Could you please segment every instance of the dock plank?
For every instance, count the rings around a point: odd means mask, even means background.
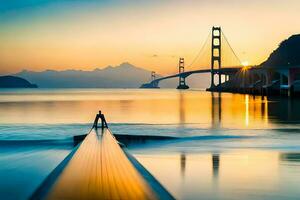
[[[79,147],[77,151],[68,163],[47,194],[45,199],[158,199],[157,195],[129,160],[124,152],[120,147],[108,128],[102,129],[92,130]]]

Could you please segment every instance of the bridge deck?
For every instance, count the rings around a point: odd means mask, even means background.
[[[169,79],[177,77],[182,77],[186,78],[189,76],[193,74],[203,73],[207,73],[212,72],[211,69],[201,69],[199,70],[187,71],[179,73],[176,74],[163,77],[152,80],[150,83],[146,83],[141,85],[140,88],[159,88],[158,85],[159,82],[163,80]],[[227,74],[237,73],[241,68],[242,67],[228,67],[230,68],[215,69],[212,71],[216,73]]]
[[[49,188],[42,198],[51,199],[158,199],[159,195],[148,182],[129,159],[125,153],[120,147],[116,140],[111,133],[109,129],[105,128],[104,129],[92,130],[78,148],[54,181]]]

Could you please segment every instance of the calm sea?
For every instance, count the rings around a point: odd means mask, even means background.
[[[139,144],[132,144],[127,148],[177,199],[300,199],[300,99],[270,98],[256,96],[224,93],[225,94],[213,93],[198,90],[181,91],[164,89],[154,90],[124,89],[31,89],[5,90],[1,89],[0,94],[0,199],[26,199],[39,185],[43,180],[72,149],[72,136],[86,133],[90,128],[96,113],[101,110],[105,115],[114,134],[157,135],[176,136],[181,138],[173,142],[162,141]]]

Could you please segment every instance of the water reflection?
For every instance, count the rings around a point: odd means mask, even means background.
[[[212,161],[212,168],[214,182],[218,180],[220,165],[220,154],[218,153],[214,153],[211,155]],[[187,160],[186,154],[185,152],[181,152],[180,155],[180,167],[181,177],[183,178],[185,175]]]
[[[184,177],[185,176],[186,164],[186,156],[184,152],[180,154],[180,162],[181,176]]]
[[[299,165],[281,165],[281,160],[287,158],[293,162],[295,160],[299,161],[299,154],[280,155],[280,153],[273,151],[261,151],[245,150],[231,152],[215,153],[185,154],[179,153],[180,156],[175,156],[171,154],[165,154],[146,156],[148,155],[137,154],[136,156],[141,163],[164,184],[167,188],[178,199],[196,199],[200,196],[204,199],[279,199],[284,196],[287,199],[297,199],[300,194],[298,187],[300,183],[300,170]],[[184,169],[184,178],[182,175],[182,169]],[[159,167],[155,164],[159,162]],[[220,158],[222,155],[222,163]]]
[[[212,161],[213,177],[215,179],[217,179],[219,175],[220,161],[220,155],[218,154],[212,154]]]
[[[275,123],[285,123],[287,122],[292,123],[299,122],[300,118],[300,99],[298,98],[292,99],[280,97],[275,97],[271,98],[268,98],[268,114],[269,118],[272,118],[274,124]]]
[[[211,127],[214,128],[220,128],[221,122],[222,112],[221,114],[222,108],[222,102],[221,93],[211,93]]]
[[[183,92],[179,92],[179,120],[180,124],[184,125],[186,123],[185,110],[185,96]]]
[[[187,124],[198,124],[199,127],[216,129],[223,128],[242,128],[269,127],[274,128],[277,124],[286,123],[293,124],[300,121],[300,99],[274,98],[236,94],[222,93],[213,93],[201,91],[154,90],[91,90],[93,91],[78,90],[51,92],[41,90],[33,91],[29,94],[15,93],[0,93],[0,112],[6,114],[0,116],[0,123],[90,123],[93,119],[95,111],[102,109],[106,114],[109,122],[124,123],[178,124],[183,127]]]
[[[295,162],[300,162],[300,153],[295,152],[291,152],[289,153],[282,153],[280,154],[280,158],[282,161]]]
[[[26,94],[18,93],[0,93],[0,122],[4,134],[8,131],[7,127],[16,127],[11,125],[3,126],[4,123],[14,124],[19,123],[25,124],[36,123],[52,123],[60,129],[65,129],[59,123],[65,123],[73,127],[73,123],[92,123],[96,111],[100,109],[105,113],[108,121],[116,124],[110,125],[115,133],[156,135],[160,134],[186,136],[197,136],[196,139],[184,140],[177,143],[162,143],[147,151],[146,145],[134,150],[138,153],[137,157],[141,163],[179,199],[194,199],[200,196],[204,199],[268,199],[272,199],[284,196],[291,199],[297,199],[300,193],[298,188],[300,184],[299,149],[300,100],[276,97],[270,98],[237,94],[221,93],[213,93],[201,91],[153,90],[66,90],[49,92],[36,90]],[[32,137],[31,130],[27,128],[26,136]],[[221,137],[222,135],[239,136],[232,138]],[[48,132],[38,137],[48,137]],[[19,133],[22,128],[10,132]],[[264,151],[252,150],[254,149],[264,149]],[[256,137],[241,137],[247,135]],[[76,131],[71,129],[70,133]]]
[[[245,123],[247,127],[249,124],[249,95],[246,95],[245,98]]]

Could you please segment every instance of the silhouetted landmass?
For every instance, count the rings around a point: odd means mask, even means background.
[[[37,86],[36,84],[32,84],[28,81],[22,78],[14,76],[0,76],[0,88],[37,88]]]
[[[272,52],[267,60],[261,64],[261,66],[268,67],[274,67],[291,66],[295,66],[300,65],[300,34],[298,34],[290,37],[286,40],[282,41],[278,48]]]
[[[115,67],[109,66],[105,68],[101,69],[96,68],[94,71],[73,70],[58,71],[54,70],[46,70],[41,72],[37,72],[24,70],[21,72],[14,75],[16,75],[38,84],[40,88],[138,88],[144,81],[149,81],[151,73],[150,71],[134,66],[128,63],[124,63],[120,65]]]
[[[35,83],[38,84],[39,88],[139,88],[142,84],[150,81],[151,77],[151,71],[135,66],[129,63],[123,63],[115,67],[109,66],[102,69],[97,68],[91,71],[75,70],[66,70],[62,71],[50,70],[46,70],[41,72],[29,71],[25,70],[13,75],[18,76]],[[192,87],[204,88],[208,87],[209,79],[209,75],[203,75],[200,81],[198,76],[191,76],[187,81],[188,85]],[[163,88],[175,88],[178,84],[178,77],[173,79],[164,81],[159,85]],[[173,67],[177,70],[177,65]],[[162,76],[158,75],[157,74],[157,78]]]

